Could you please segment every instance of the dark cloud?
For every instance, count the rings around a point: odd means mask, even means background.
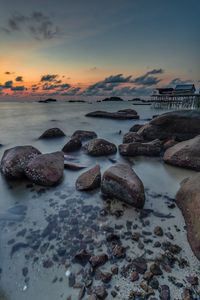
[[[45,83],[42,87],[43,90],[56,90],[63,91],[68,89],[72,86],[71,85],[67,83],[59,84],[53,84]]]
[[[169,82],[168,86],[173,87],[177,86],[175,85],[186,84],[191,83],[191,80],[183,80],[179,78],[175,78]]]
[[[151,70],[145,73],[145,74],[134,79],[132,82],[137,85],[150,86],[152,86],[157,84],[162,80],[156,76],[151,76],[154,75],[158,75],[164,73],[164,70],[162,69],[154,69],[152,70]]]
[[[16,80],[14,81],[23,82],[23,77],[21,76],[18,76],[14,79]]]
[[[79,87],[75,87],[73,88],[72,88],[66,92],[61,93],[60,95],[65,96],[75,96],[76,95],[80,92],[81,88]]]
[[[32,14],[28,15],[23,15],[19,13],[16,13],[10,17],[5,27],[1,28],[5,33],[10,34],[17,31],[26,31],[37,40],[41,40],[45,39],[48,40],[59,36],[60,32],[60,31],[59,27],[54,24],[52,19],[48,16],[44,14],[41,12],[33,12]]]
[[[10,89],[12,86],[13,85],[13,81],[6,81],[3,86],[3,89]]]
[[[130,82],[132,76],[130,76],[124,77],[123,74],[118,74],[116,75],[112,75],[106,78],[105,77],[104,83],[126,83]]]
[[[52,74],[46,74],[48,75],[44,75],[42,76],[40,81],[43,82],[47,81],[48,82],[54,82],[58,77],[58,75]]]
[[[11,90],[14,91],[22,91],[26,90],[26,87],[24,86],[15,86],[11,87]]]

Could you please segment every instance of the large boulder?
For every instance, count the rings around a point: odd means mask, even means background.
[[[124,109],[116,112],[98,111],[91,112],[85,115],[88,117],[95,117],[102,118],[117,119],[121,120],[132,119],[139,119],[139,116],[135,110],[131,109]]]
[[[199,173],[194,176],[185,180],[181,183],[181,186],[176,196],[176,202],[178,206],[181,210],[185,219],[187,230],[187,234],[188,240],[194,253],[199,260],[200,260],[200,173]]]
[[[145,201],[145,196],[143,183],[129,165],[125,164],[117,164],[109,168],[103,175],[101,185],[101,190],[103,194],[109,196],[109,197],[118,199],[131,205],[137,208],[143,208]]]
[[[142,136],[146,140],[150,141],[156,139],[167,140],[175,137],[179,141],[190,139],[194,137],[200,133],[200,110],[181,110],[183,111],[178,111],[166,113],[159,116],[151,120],[150,122],[139,129],[138,134]]]
[[[135,132],[130,132],[126,133],[123,137],[123,143],[129,143],[138,142],[142,142],[143,140],[143,138]]]
[[[117,152],[117,148],[116,145],[106,140],[98,138],[97,138],[88,142],[84,147],[86,153],[92,156],[98,156],[109,155],[113,154]]]
[[[100,167],[101,166],[97,165],[96,166],[92,168],[80,175],[76,181],[76,186],[77,190],[92,190],[97,188],[100,187],[101,179]]]
[[[55,153],[43,154],[37,156],[29,162],[25,170],[25,173],[28,178],[33,182],[37,184],[47,186],[51,186],[57,184],[61,179],[63,175],[64,165],[64,156],[63,152],[53,152]]]
[[[62,151],[66,153],[75,151],[79,150],[82,146],[82,143],[80,139],[76,138],[73,138],[71,139],[66,143],[62,149]]]
[[[140,124],[136,124],[132,126],[129,130],[131,132],[136,132],[145,125]]]
[[[61,129],[57,128],[51,128],[47,130],[38,138],[40,139],[49,138],[64,137],[65,135],[65,134]]]
[[[4,175],[9,178],[14,179],[19,179],[23,177],[24,177],[24,171],[28,163],[34,158],[40,154],[41,154],[41,152],[35,148],[29,145],[25,146],[17,146],[6,150],[3,155],[1,162],[1,170]]]
[[[135,142],[127,144],[128,143],[119,145],[119,151],[121,155],[126,156],[136,156],[140,155],[149,156],[159,156],[161,152],[162,148],[162,143],[159,141],[161,140],[155,140],[151,142],[145,142],[147,143],[141,142]]]
[[[85,141],[85,140],[97,138],[97,134],[93,131],[79,130],[77,130],[72,134],[71,138],[73,139],[75,138],[80,140],[81,141]]]
[[[200,171],[200,135],[196,137],[187,141],[184,141],[179,143],[172,147],[171,147],[165,151],[164,156],[164,161],[169,164],[181,167],[192,169],[198,171]]]

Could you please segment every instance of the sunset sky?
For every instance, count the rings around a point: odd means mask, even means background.
[[[24,98],[31,99],[39,96],[44,98],[48,96],[62,98],[79,98],[87,96],[126,96],[131,97],[149,94],[155,87],[173,85],[183,82],[193,82],[198,89],[200,85],[200,36],[199,32],[200,24],[200,0],[194,0],[73,0],[0,0],[0,99]]]

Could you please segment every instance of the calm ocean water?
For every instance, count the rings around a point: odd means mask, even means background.
[[[57,187],[45,190],[36,187],[31,190],[26,187],[27,182],[7,182],[0,174],[0,227],[1,231],[0,240],[0,267],[2,271],[0,278],[0,288],[4,290],[9,300],[33,300],[37,299],[48,300],[62,299],[66,300],[67,296],[72,295],[72,300],[77,299],[79,290],[70,288],[68,284],[66,271],[79,270],[80,266],[56,263],[50,268],[43,268],[44,260],[51,257],[59,245],[59,241],[48,242],[53,245],[43,255],[38,247],[28,248],[21,246],[19,250],[11,256],[14,243],[28,244],[25,236],[18,233],[25,229],[33,236],[36,232],[45,228],[48,217],[59,211],[63,207],[67,208],[74,217],[78,218],[79,226],[84,234],[90,226],[90,222],[94,222],[93,213],[102,209],[105,205],[98,192],[86,194],[76,192],[74,186],[75,180],[82,171],[65,171],[63,182]],[[33,145],[44,153],[60,150],[76,129],[93,130],[101,137],[113,142],[117,145],[121,143],[123,134],[127,132],[134,123],[144,123],[153,115],[165,112],[155,110],[148,106],[134,106],[129,102],[93,103],[53,103],[45,104],[33,102],[29,103],[8,103],[0,103],[0,143],[4,145],[0,149],[0,156],[8,148],[18,145]],[[162,197],[153,198],[154,194],[168,196],[174,198],[180,182],[194,172],[165,165],[160,158],[147,158],[137,157],[132,160],[134,169],[142,180],[149,195],[145,207],[155,209],[164,213],[169,213]],[[99,109],[111,111],[115,111],[124,108],[135,108],[140,116],[140,120],[119,121],[84,117],[87,112]],[[87,157],[82,151],[75,154],[77,160],[89,167],[99,162],[102,172],[111,164],[107,157],[95,158]],[[66,133],[67,137],[59,139],[46,141],[37,139],[47,128],[58,127]],[[97,220],[99,227],[103,221],[110,226],[117,222],[124,224],[128,220],[138,219],[132,210],[127,210],[118,222],[112,215],[105,220]],[[177,237],[179,244],[183,247],[185,255],[190,258],[191,268],[197,263],[191,252],[186,239],[186,234],[183,229]],[[170,225],[177,224],[183,227],[184,221],[177,207],[175,211],[176,217],[163,224],[166,228]],[[77,242],[72,231],[66,242],[66,248],[71,249]],[[118,161],[124,162],[123,158],[118,154],[111,156]],[[154,218],[151,222],[151,226],[157,225],[158,219]],[[129,290],[128,282],[123,282],[124,290]],[[28,275],[24,276],[23,271],[24,267],[28,269]],[[86,212],[84,205],[89,205],[90,209]],[[101,237],[100,232],[96,237],[97,242]],[[113,285],[118,283],[117,279],[112,281]],[[66,227],[72,223],[66,221]],[[84,223],[87,215],[88,223]],[[124,299],[120,296],[115,299]],[[134,254],[139,250],[134,249]]]

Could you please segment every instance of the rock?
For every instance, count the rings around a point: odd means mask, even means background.
[[[88,300],[97,300],[97,298],[95,294],[93,294],[89,296]]]
[[[40,139],[49,138],[64,137],[65,135],[65,133],[61,130],[58,128],[51,128],[47,130],[38,138]]]
[[[193,286],[197,286],[199,284],[199,280],[197,276],[187,276],[186,278],[188,282],[189,283]]]
[[[139,275],[138,272],[134,271],[132,272],[131,273],[130,278],[131,282],[134,282],[138,280],[139,279]]]
[[[108,294],[104,286],[102,285],[103,286],[98,286],[94,287],[93,291],[94,293],[97,297],[97,299],[104,300],[107,296]]]
[[[103,283],[107,283],[111,281],[112,277],[112,273],[108,272],[101,272],[100,275],[100,277]]]
[[[146,140],[150,141],[156,139],[164,140],[168,139],[175,138],[180,141],[187,140],[192,138],[199,134],[200,134],[200,110],[181,110],[179,111],[169,112],[158,116],[142,127],[137,133],[142,136]]]
[[[116,275],[118,274],[119,270],[118,266],[115,265],[111,267],[111,272]]]
[[[69,278],[68,276],[68,281],[69,287],[73,287],[74,286],[76,281],[75,274],[74,273],[70,273]]]
[[[154,263],[150,265],[150,270],[153,275],[162,275],[163,274],[162,270],[161,270],[159,265],[156,263]]]
[[[176,145],[178,142],[173,139],[171,139],[169,140],[165,142],[164,142],[163,146],[163,150],[165,151],[170,148]]]
[[[93,131],[79,130],[78,130],[74,132],[71,137],[72,139],[76,138],[74,139],[79,139],[81,141],[85,141],[85,140],[97,138],[97,134]]]
[[[86,153],[92,156],[99,156],[115,154],[117,151],[117,147],[112,143],[106,140],[98,138],[97,138],[88,142],[84,147],[84,148],[86,151]]]
[[[114,97],[109,97],[102,100],[102,102],[113,101],[124,101],[122,98],[113,96]]]
[[[137,208],[143,208],[145,200],[144,187],[142,182],[136,174],[129,165],[125,164],[117,164],[106,170],[103,176],[101,186],[101,190],[103,194],[108,196],[112,198],[115,198],[125,202]]]
[[[192,291],[190,289],[186,288],[184,288],[183,295],[182,296],[182,300],[195,300],[195,299],[192,295]]]
[[[138,257],[139,258],[135,258],[133,261],[133,264],[135,268],[138,273],[143,274],[147,271],[147,264],[145,259],[143,258]]]
[[[169,300],[171,299],[170,294],[170,290],[168,286],[166,285],[162,285],[159,287],[160,299],[161,300]]]
[[[82,142],[78,139],[76,138],[72,138],[74,139],[71,139],[66,143],[62,149],[62,151],[66,153],[75,151],[79,150],[82,146]]]
[[[162,143],[159,141],[161,140],[153,140],[155,141],[148,142],[142,143],[144,142],[135,142],[127,144],[123,144],[119,145],[119,151],[121,155],[126,156],[136,156],[140,155],[151,156],[159,156],[161,152],[162,148]]]
[[[136,111],[132,109],[123,109],[125,110],[120,110],[116,112],[98,111],[91,112],[85,115],[88,117],[108,118],[111,119],[125,120],[132,119],[139,119],[139,117]]]
[[[122,246],[117,244],[113,246],[112,249],[112,253],[114,257],[119,258],[124,258],[126,254],[126,249]]]
[[[200,135],[196,137],[187,141],[184,141],[179,143],[174,146],[169,148],[164,154],[164,158],[163,158],[166,163],[177,166],[195,170],[200,172]]]
[[[4,152],[1,162],[1,170],[4,175],[9,178],[14,179],[19,179],[23,177],[24,177],[24,171],[27,165],[30,161],[41,153],[40,151],[33,147],[28,145],[29,146],[19,146],[8,149]]]
[[[97,165],[96,166],[92,168],[80,175],[76,181],[76,186],[77,190],[92,190],[97,188],[100,187],[101,182],[101,178],[100,167],[101,166]]]
[[[156,226],[154,229],[154,234],[158,236],[163,236],[163,231],[161,227],[160,226]]]
[[[132,126],[129,131],[132,132],[136,132],[145,125],[140,124],[136,124]]]
[[[76,254],[74,258],[75,262],[77,262],[81,264],[82,265],[86,265],[90,258],[91,258],[91,254],[84,249],[83,249],[78,252]]]
[[[92,266],[93,267],[95,268],[105,264],[107,262],[108,258],[107,254],[100,254],[102,255],[91,256],[91,259],[90,257],[89,261]]]
[[[190,178],[185,180],[181,183],[181,186],[176,196],[176,202],[178,206],[181,210],[185,219],[187,230],[187,234],[188,240],[194,253],[199,260],[200,260],[200,229],[199,231],[200,225],[200,173],[198,173]]]
[[[69,161],[64,160],[64,168],[72,170],[80,170],[84,168],[86,168],[86,166],[78,163],[74,163]]]
[[[135,132],[129,132],[125,134],[123,138],[123,143],[129,143],[138,142],[142,142],[143,140],[144,139]]]
[[[42,154],[37,156],[30,161],[26,167],[25,172],[26,176],[34,183],[46,186],[51,186],[56,184],[62,179],[64,167],[64,157],[63,152],[53,152],[55,153],[46,154]]]

